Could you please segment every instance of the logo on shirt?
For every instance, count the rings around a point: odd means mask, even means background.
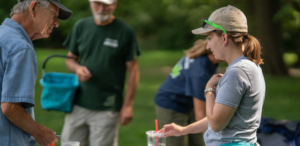
[[[118,46],[118,40],[110,39],[111,38],[106,38],[103,44],[105,46],[114,47],[112,48],[117,48]]]
[[[115,102],[115,100],[116,96],[114,95],[110,95],[112,96],[107,97],[106,101],[102,104],[107,107],[111,107],[114,106]]]
[[[184,69],[186,70],[189,69],[190,65],[190,63],[194,62],[194,59],[190,59],[189,57],[185,57]]]
[[[182,68],[181,64],[179,63],[177,64],[176,64],[172,70],[171,74],[172,78],[176,78],[177,77],[180,75],[180,71]]]
[[[176,64],[172,70],[171,75],[173,79],[179,76],[180,75],[180,71],[184,68],[185,70],[189,69],[190,65],[190,63],[194,62],[194,59],[191,59],[187,57],[184,58],[184,62],[183,64],[183,59],[182,59]],[[184,64],[184,67],[181,65]]]

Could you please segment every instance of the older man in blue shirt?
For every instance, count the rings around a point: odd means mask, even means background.
[[[36,55],[31,41],[42,38],[48,38],[53,28],[59,26],[58,19],[67,20],[73,13],[61,4],[59,0],[19,0],[19,3],[14,6],[11,13],[11,19],[6,18],[0,27],[0,101],[1,105],[0,112],[0,146],[36,146],[36,142],[43,146],[47,146],[52,143],[58,140],[53,131],[39,124],[34,121],[34,115],[33,106],[35,105],[34,100],[34,88],[37,76],[37,66]]]

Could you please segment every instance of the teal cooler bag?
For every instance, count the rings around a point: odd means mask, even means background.
[[[252,143],[245,143],[242,142],[238,143],[230,143],[219,145],[222,146],[254,146],[254,144]]]
[[[71,58],[66,56],[60,55],[52,55],[45,59],[45,60],[43,64],[43,77],[40,79],[40,83],[43,87],[43,89],[41,97],[41,105],[43,109],[47,110],[51,110],[67,112],[71,112],[72,110],[73,102],[75,95],[75,93],[79,85],[78,77],[74,74],[66,73],[57,73],[53,72],[45,73],[45,67],[47,60],[53,57],[58,57]]]

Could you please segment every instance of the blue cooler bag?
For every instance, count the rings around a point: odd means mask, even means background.
[[[79,86],[79,82],[77,77],[75,74],[65,73],[57,73],[53,72],[45,73],[45,67],[47,60],[53,57],[58,57],[71,58],[66,56],[60,55],[52,55],[45,59],[45,60],[43,64],[43,77],[40,79],[40,83],[43,87],[43,89],[41,97],[41,104],[43,109],[47,110],[51,110],[67,112],[71,112],[72,110],[73,102],[75,95],[76,90]]]

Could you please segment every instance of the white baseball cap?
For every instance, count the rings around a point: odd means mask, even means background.
[[[108,5],[114,4],[113,3],[117,0],[89,0],[89,2],[102,2]]]

